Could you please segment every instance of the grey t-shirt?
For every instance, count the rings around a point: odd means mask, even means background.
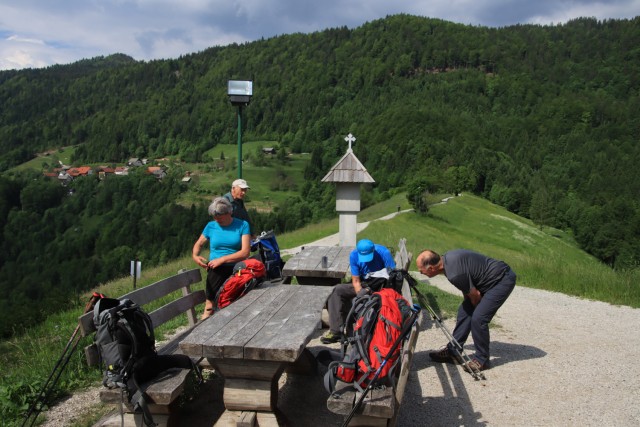
[[[509,267],[506,263],[469,250],[458,249],[446,252],[443,256],[444,273],[448,280],[465,295],[469,293],[471,288],[474,287],[483,293],[493,287],[503,276]]]

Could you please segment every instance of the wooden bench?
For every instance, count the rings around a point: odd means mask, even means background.
[[[421,319],[421,315],[412,329],[408,339],[403,346],[400,357],[400,369],[396,369],[397,376],[395,386],[382,389],[373,389],[367,396],[356,414],[350,422],[349,426],[395,426],[400,405],[402,401],[419,332],[418,325]],[[340,394],[339,398],[330,396],[327,401],[327,408],[334,413],[347,416],[360,397],[360,393],[353,390],[351,386],[345,383],[338,382],[336,389]],[[412,256],[406,249],[406,239],[401,239],[395,256],[396,268],[408,269],[410,265]],[[409,303],[413,304],[409,284],[404,281],[402,294]]]
[[[181,290],[181,295],[163,306],[148,313],[153,323],[154,329],[182,314],[186,313],[189,325],[188,329],[177,335],[157,349],[159,354],[180,354],[178,344],[196,325],[198,318],[195,307],[205,301],[204,289],[192,292],[190,286],[202,281],[200,269],[182,270],[177,274],[136,290],[118,298],[129,299],[147,311],[144,306],[162,299],[173,293]],[[146,392],[150,399],[148,403],[155,422],[160,426],[166,426],[175,408],[173,404],[184,389],[188,375],[190,371],[183,369],[171,369],[162,375],[147,388]],[[93,334],[96,330],[93,320],[93,311],[79,317],[80,331],[83,336]],[[101,402],[117,404],[120,408],[121,400],[121,390],[103,388],[100,393]],[[134,414],[130,405],[125,405],[126,409],[125,420],[125,426],[143,426],[141,414]],[[84,349],[89,366],[99,366],[99,358],[96,346],[93,344]],[[121,420],[119,415],[113,422],[120,426]],[[102,425],[111,425],[107,423]]]

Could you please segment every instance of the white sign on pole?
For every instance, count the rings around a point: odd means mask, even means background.
[[[141,261],[131,261],[130,274],[133,278],[134,276],[134,270],[135,272],[135,278],[140,278],[141,276]]]

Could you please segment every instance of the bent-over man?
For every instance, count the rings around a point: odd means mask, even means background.
[[[464,299],[458,309],[456,324],[452,335],[462,346],[471,332],[475,349],[475,354],[469,364],[472,370],[483,370],[489,368],[490,348],[489,324],[498,310],[508,298],[515,286],[516,280],[516,275],[506,263],[469,250],[458,249],[447,252],[441,256],[433,250],[423,250],[416,259],[417,267],[421,273],[431,277],[442,274],[457,288],[463,293]],[[439,351],[429,353],[432,360],[442,363],[456,363],[460,361],[450,343]]]

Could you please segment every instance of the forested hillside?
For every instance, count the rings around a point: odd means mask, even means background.
[[[212,161],[203,154],[216,144],[234,142],[236,135],[235,109],[229,105],[225,89],[228,78],[253,79],[255,95],[246,110],[244,138],[276,140],[291,152],[313,152],[301,199],[282,207],[280,212],[309,218],[308,212],[332,210],[331,189],[315,184],[345,150],[344,135],[350,132],[358,137],[353,151],[370,171],[375,171],[376,195],[418,185],[426,191],[473,191],[541,224],[571,230],[580,246],[614,268],[637,268],[640,258],[640,176],[635,169],[640,161],[640,19],[600,21],[586,17],[555,26],[520,25],[498,29],[460,25],[434,19],[399,15],[367,23],[357,29],[337,28],[311,34],[294,34],[238,45],[217,47],[172,60],[138,62],[119,54],[40,70],[0,71],[0,172],[31,158],[36,152],[76,144],[75,161],[79,163],[122,162],[131,156],[155,158],[176,155],[189,162]],[[24,212],[23,187],[8,176],[3,184],[5,199],[0,207],[4,240],[15,239],[15,210]],[[3,255],[3,270],[24,254]],[[34,246],[43,240],[33,235]]]

